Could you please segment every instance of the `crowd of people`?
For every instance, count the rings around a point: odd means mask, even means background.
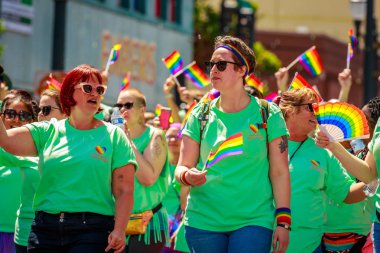
[[[102,96],[107,92],[108,74],[87,64],[79,65],[68,72],[59,90],[46,89],[40,95],[39,104],[30,93],[0,83],[0,189],[4,194],[0,207],[0,252],[8,253],[43,252],[126,252],[171,253],[182,252],[231,252],[322,253],[375,252],[380,249],[380,195],[367,196],[363,190],[366,184],[377,182],[380,177],[378,172],[380,133],[380,97],[375,97],[362,108],[370,130],[370,138],[362,141],[360,149],[353,149],[350,142],[335,143],[322,131],[318,131],[318,123],[313,109],[318,100],[317,91],[307,88],[287,90],[289,75],[287,68],[280,68],[275,74],[280,95],[271,102],[264,101],[261,91],[246,85],[245,77],[255,71],[256,59],[251,48],[238,38],[230,36],[219,36],[215,39],[214,50],[206,63],[213,89],[207,93],[198,89],[190,90],[183,86],[179,86],[172,76],[168,77],[163,86],[167,106],[171,111],[170,127],[163,127],[160,120],[147,112],[147,97],[137,88],[128,88],[121,91],[114,105],[102,105]],[[347,102],[351,83],[351,70],[345,68],[337,77],[342,88],[337,101]],[[123,124],[113,125],[108,114],[117,111],[122,115]],[[176,88],[183,106],[177,105],[174,89]]]

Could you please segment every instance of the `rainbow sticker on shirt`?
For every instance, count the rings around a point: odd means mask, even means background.
[[[95,150],[100,154],[102,155],[103,154],[106,152],[106,148],[105,147],[97,146],[96,146]]]
[[[258,127],[254,124],[250,124],[249,127],[254,133],[257,133],[258,131]]]
[[[242,133],[238,133],[233,135],[228,138],[223,142],[220,145],[216,151],[210,153],[207,161],[205,167],[209,168],[221,160],[229,156],[233,156],[242,154],[243,152],[243,138]]]
[[[311,163],[316,166],[319,166],[321,164],[317,161],[313,160],[311,160]]]

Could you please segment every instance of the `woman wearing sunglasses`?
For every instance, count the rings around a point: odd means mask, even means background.
[[[125,246],[125,229],[133,204],[133,177],[137,165],[131,148],[125,135],[119,128],[94,118],[106,89],[102,84],[102,79],[98,70],[88,65],[80,65],[69,72],[63,82],[60,96],[63,112],[69,115],[67,119],[59,121],[45,121],[26,125],[20,128],[6,130],[4,124],[0,123],[0,146],[10,153],[22,156],[36,156],[40,157],[39,166],[41,180],[34,199],[34,209],[36,213],[31,229],[28,244],[28,252],[106,252],[112,249],[116,252],[121,252]]]
[[[40,111],[38,115],[38,121],[50,121],[50,119],[54,118],[58,120],[59,120],[63,119],[67,117],[63,112],[61,106],[59,96],[59,92],[58,90],[54,90],[46,89],[41,94],[40,103],[39,105]]]
[[[184,221],[187,241],[191,252],[270,252],[272,237],[276,252],[285,252],[288,243],[290,219],[277,219],[274,233],[275,211],[285,210],[290,215],[289,202],[290,195],[289,174],[287,163],[287,132],[284,119],[277,105],[271,104],[266,129],[263,120],[258,99],[248,94],[244,88],[246,76],[254,71],[256,63],[253,51],[240,39],[229,36],[216,37],[214,51],[210,61],[206,63],[213,87],[220,91],[220,97],[211,101],[207,120],[201,136],[201,124],[199,119],[202,114],[203,103],[199,103],[191,112],[184,130],[179,162],[175,172],[176,179],[183,185],[191,186]]]
[[[0,191],[2,194],[2,198],[0,206],[0,252],[15,252],[19,253],[26,252],[27,241],[30,230],[31,221],[35,217],[32,208],[33,194],[39,182],[38,163],[37,159],[33,158],[25,158],[12,155],[0,148]],[[36,103],[30,94],[25,91],[19,90],[12,90],[5,98],[2,106],[0,110],[2,113],[0,117],[6,129],[16,128],[35,121],[37,117],[38,108]]]
[[[161,130],[145,124],[144,115],[146,108],[146,99],[143,93],[137,89],[131,88],[122,91],[119,95],[115,107],[119,108],[124,119],[126,133],[130,141],[139,166],[134,179],[135,185],[134,198],[136,199],[132,213],[136,214],[150,210],[153,212],[153,216],[148,224],[145,234],[127,235],[126,253],[141,252],[160,253],[163,248],[169,240],[168,221],[168,215],[166,209],[162,204],[162,201],[167,192],[170,178],[167,143],[165,139],[165,133]]]
[[[329,152],[317,146],[310,136],[316,129],[318,123],[314,114],[313,109],[318,100],[317,96],[311,89],[305,88],[285,91],[278,100],[279,106],[283,113],[289,133],[289,167],[291,183],[292,230],[290,234],[290,240],[287,252],[291,253],[302,252],[311,252],[322,253],[321,241],[326,212],[325,207],[325,199],[326,195],[336,203],[353,203],[363,200],[365,196],[362,190],[363,183],[355,184],[335,157]]]

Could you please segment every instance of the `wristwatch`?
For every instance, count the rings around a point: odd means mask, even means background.
[[[291,231],[291,226],[288,224],[284,223],[280,223],[276,225],[284,228],[290,231]]]

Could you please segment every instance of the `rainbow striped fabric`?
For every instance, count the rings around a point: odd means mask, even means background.
[[[264,99],[270,102],[272,102],[274,98],[278,96],[279,95],[275,92],[273,92],[268,95],[264,97]]]
[[[288,89],[288,90],[304,88],[304,87],[307,88],[311,89],[317,96],[318,100],[318,102],[322,102],[323,101],[319,94],[315,91],[312,87],[301,75],[296,72],[294,77]]]
[[[264,85],[262,81],[260,81],[252,72],[250,75],[245,78],[246,83],[247,85],[255,88],[261,92],[262,94],[264,90]]]
[[[194,84],[196,87],[201,88],[205,87],[210,84],[210,80],[208,77],[200,68],[196,63],[195,63],[191,65],[186,69],[184,71],[185,76],[191,80]]]
[[[120,92],[128,88],[129,88],[130,84],[130,72],[128,72],[125,76],[121,85],[119,91]]]
[[[50,74],[48,80],[46,82],[46,89],[55,90],[56,90],[60,91],[62,86],[62,84],[52,77],[52,74]]]
[[[111,65],[118,59],[120,54],[121,44],[116,44],[112,47],[111,52],[111,56],[109,60],[110,65]]]
[[[223,141],[215,152],[210,152],[208,159],[205,166],[207,168],[209,168],[219,161],[227,157],[232,156],[243,154],[243,137],[241,132],[228,137],[224,142]]]
[[[316,50],[315,46],[314,46],[302,54],[299,58],[299,61],[311,76],[317,76],[321,74],[323,70],[323,66],[319,55]]]
[[[189,117],[191,113],[191,112],[196,105],[198,103],[195,101],[193,101],[191,105],[189,107],[183,121],[182,121],[180,133],[179,135],[181,135],[181,134],[187,123]]]
[[[355,49],[357,45],[357,39],[353,33],[353,29],[351,27],[348,31],[349,41],[350,44],[351,42],[352,49]]]
[[[179,52],[176,50],[174,50],[171,54],[164,59],[163,60],[164,63],[169,70],[172,75],[174,75],[181,70],[183,66],[183,62]]]

